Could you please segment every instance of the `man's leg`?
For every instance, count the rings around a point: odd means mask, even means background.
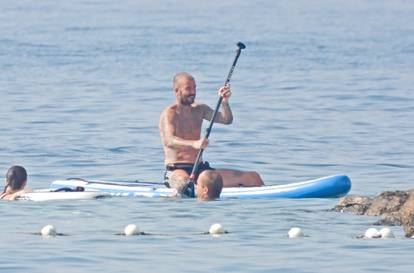
[[[187,188],[187,184],[190,176],[189,175],[185,170],[179,169],[175,169],[177,170],[172,171],[170,175],[169,176],[168,183],[170,187],[176,189],[179,193],[183,193],[183,191]]]
[[[258,173],[254,171],[242,171],[227,169],[217,169],[216,171],[222,176],[223,180],[223,187],[257,187],[262,186],[264,185],[263,181]]]

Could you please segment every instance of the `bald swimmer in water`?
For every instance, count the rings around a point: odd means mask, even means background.
[[[196,84],[193,76],[186,72],[182,72],[175,75],[173,82],[173,87],[176,97],[176,101],[162,112],[160,119],[159,126],[160,134],[164,150],[166,170],[165,175],[165,182],[167,186],[174,188],[181,192],[185,189],[199,150],[207,148],[209,143],[207,139],[201,138],[201,131],[203,120],[210,121],[214,111],[206,104],[195,102],[196,92]],[[196,175],[196,179],[204,170],[213,170],[217,172],[221,175],[224,187],[236,187],[241,186],[250,187],[263,185],[263,181],[257,172],[249,171],[242,171],[226,169],[215,169],[209,166],[208,162],[200,162],[199,170]],[[228,125],[232,123],[233,117],[229,102],[231,94],[230,85],[222,86],[218,91],[219,95],[223,97],[220,111],[215,118],[215,122]]]
[[[221,175],[217,172],[209,170],[204,170],[199,176],[198,181],[197,179],[196,191],[197,197],[199,200],[206,201],[211,201],[219,198],[223,187],[223,181]]]
[[[6,174],[6,180],[5,182],[6,184],[2,194],[0,195],[0,199],[7,200],[16,200],[19,196],[19,194],[26,193],[32,191],[29,189],[25,189],[25,187],[27,183],[27,173],[24,167],[18,166],[13,166],[8,169],[8,170]]]

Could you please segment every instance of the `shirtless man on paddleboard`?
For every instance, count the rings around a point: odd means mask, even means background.
[[[182,72],[175,75],[173,82],[173,90],[176,96],[176,101],[162,112],[159,123],[159,129],[164,151],[166,171],[164,176],[166,185],[176,189],[180,192],[186,187],[199,150],[207,148],[209,143],[207,139],[201,137],[202,120],[210,121],[214,111],[206,104],[195,102],[196,92],[196,84],[193,76],[186,72]],[[236,187],[241,186],[250,187],[263,185],[263,181],[257,172],[249,171],[242,171],[227,169],[214,169],[208,163],[201,160],[196,177],[205,170],[209,170],[214,171],[221,175],[224,187]],[[233,117],[229,102],[231,94],[230,85],[222,86],[218,91],[219,95],[223,97],[221,106],[221,110],[215,118],[215,122],[228,125],[232,123]]]

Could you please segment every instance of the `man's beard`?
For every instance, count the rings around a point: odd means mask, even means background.
[[[187,96],[185,97],[181,97],[180,102],[182,103],[180,104],[187,105],[187,106],[193,104],[195,100],[195,96]]]

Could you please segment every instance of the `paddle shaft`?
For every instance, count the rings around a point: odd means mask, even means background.
[[[236,55],[227,77],[224,84],[225,85],[229,84],[230,81],[235,67],[239,57],[241,53],[241,50],[245,48],[245,45],[240,42],[237,44],[238,48],[236,51]],[[220,106],[224,97],[220,96],[217,103],[211,119],[210,122],[209,126],[206,130],[206,133],[204,137],[206,139],[208,139],[210,135],[214,122],[215,119],[218,113]],[[198,170],[199,166],[200,160],[202,156],[204,149],[200,149],[196,158],[191,174],[189,179],[189,183],[195,183],[195,176]]]

